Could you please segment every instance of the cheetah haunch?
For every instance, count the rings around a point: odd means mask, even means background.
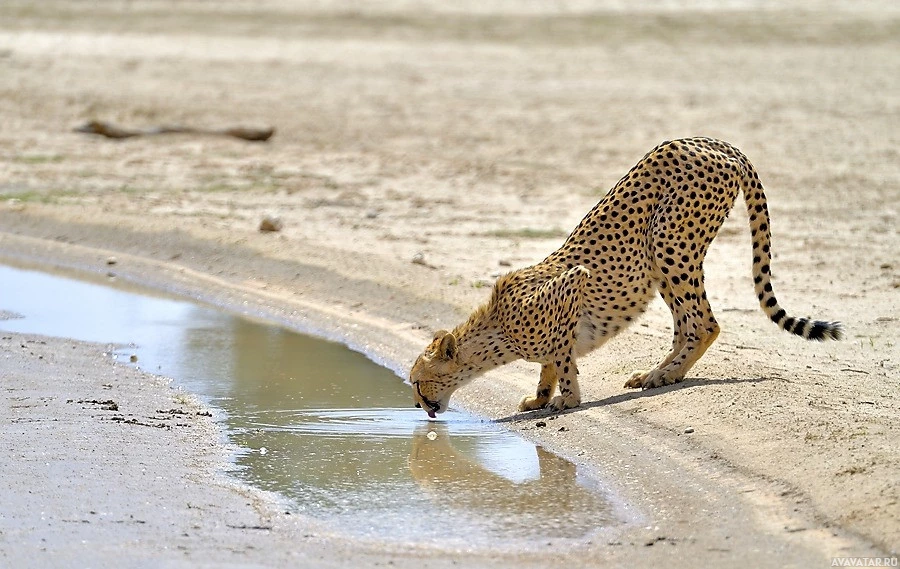
[[[439,330],[409,372],[416,405],[433,417],[447,409],[452,392],[485,371],[521,358],[542,364],[536,395],[523,398],[518,409],[524,411],[549,406],[558,410],[576,407],[581,401],[576,360],[602,345],[642,313],[657,290],[673,314],[674,336],[671,351],[653,370],[635,373],[624,385],[629,388],[651,388],[680,382],[720,333],[704,289],[703,262],[708,248],[731,209],[740,190],[744,194],[753,244],[753,279],[760,306],[767,316],[782,329],[810,340],[841,339],[841,324],[789,317],[773,295],[770,267],[770,224],[765,195],[756,171],[744,154],[726,142],[704,137],[664,142],[646,155],[583,219],[560,248],[538,264],[499,277],[489,302],[475,311],[467,321],[449,332]],[[550,399],[558,386],[560,394]]]

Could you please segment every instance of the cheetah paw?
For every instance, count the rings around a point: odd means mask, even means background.
[[[580,398],[572,396],[565,397],[561,395],[556,396],[549,402],[548,407],[552,408],[558,411],[574,408],[580,406]]]
[[[541,398],[534,396],[525,396],[520,402],[517,409],[521,412],[534,410],[544,408],[547,404],[549,398]]]
[[[683,376],[676,376],[663,370],[656,369],[649,371],[643,371],[635,372],[629,380],[624,385],[625,388],[636,388],[647,389],[660,387],[677,383],[683,380]]]
[[[634,389],[643,387],[643,381],[650,372],[644,371],[637,371],[632,374],[630,379],[624,384],[624,388],[634,388]]]

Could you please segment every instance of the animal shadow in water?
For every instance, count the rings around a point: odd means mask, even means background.
[[[771,380],[771,378],[757,377],[759,378],[733,378],[719,379],[691,378],[674,384],[652,389],[629,390],[621,394],[610,396],[600,400],[584,402],[578,407],[561,411],[550,409],[541,409],[524,412],[519,412],[496,420],[497,423],[513,423],[546,417],[563,415],[573,413],[592,408],[613,405],[640,398],[658,396],[680,390],[697,387],[702,387],[714,385],[726,385],[748,383],[758,383]]]

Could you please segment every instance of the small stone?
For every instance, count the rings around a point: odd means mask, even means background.
[[[694,432],[694,428],[692,427],[688,427],[684,429],[684,433],[686,434],[690,434]]]
[[[560,432],[565,432],[569,430],[567,427],[563,426],[562,426],[557,430]]]
[[[113,265],[117,264],[118,260],[115,256],[111,256],[107,258],[106,263],[108,265]]]
[[[437,433],[434,431],[429,431],[426,436],[430,440],[436,440],[437,436]]]
[[[508,267],[512,265],[512,263],[508,260],[502,259],[498,261],[498,265],[504,267]]]
[[[283,227],[283,223],[280,218],[275,216],[267,215],[261,220],[259,227],[259,232],[277,232],[281,231]]]
[[[536,421],[535,427],[540,428],[546,427],[547,425],[548,424],[544,421],[538,421],[537,423]]]
[[[436,269],[437,267],[429,263],[425,260],[425,256],[423,252],[418,252],[414,254],[411,263],[419,265],[432,269]]]
[[[379,216],[379,212],[375,210],[370,210],[366,212],[365,217],[368,219],[374,219],[378,217]]]
[[[261,447],[259,450],[260,454],[263,455],[267,454],[268,451],[266,447]]]
[[[138,357],[136,354],[132,354],[129,358],[131,363],[135,363],[138,361]]]

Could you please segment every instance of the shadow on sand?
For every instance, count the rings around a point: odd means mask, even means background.
[[[560,416],[593,408],[613,405],[641,398],[654,397],[676,391],[698,387],[705,387],[715,385],[724,385],[748,383],[758,383],[771,380],[771,378],[735,378],[719,379],[691,378],[675,384],[652,389],[632,390],[596,401],[583,402],[579,407],[562,411],[558,411],[550,409],[542,409],[524,412],[519,412],[496,420],[497,423],[513,423],[537,419],[552,416]]]

